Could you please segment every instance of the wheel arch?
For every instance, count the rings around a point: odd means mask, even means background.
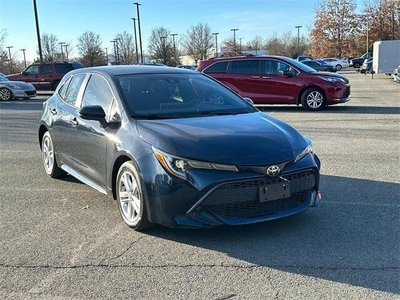
[[[297,99],[297,103],[295,104],[300,105],[301,105],[301,100],[302,96],[305,92],[307,90],[311,88],[313,88],[317,89],[322,93],[326,100],[327,98],[325,91],[320,87],[316,85],[311,85],[309,86],[305,86],[299,93]]]
[[[38,137],[40,149],[42,150],[42,142],[44,134],[48,131],[48,128],[43,124],[41,124],[38,131]]]

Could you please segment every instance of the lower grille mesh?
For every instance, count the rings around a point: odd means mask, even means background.
[[[222,217],[235,218],[239,218],[254,217],[278,213],[278,212],[294,208],[304,203],[307,199],[310,192],[316,185],[316,179],[313,171],[307,171],[283,176],[290,183],[291,189],[291,197],[272,201],[259,202],[259,188],[264,187],[270,184],[285,182],[285,180],[279,178],[265,178],[224,184],[211,193],[203,203],[202,207]]]

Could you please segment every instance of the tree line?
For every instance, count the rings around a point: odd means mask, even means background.
[[[367,51],[372,51],[373,43],[379,40],[395,40],[400,39],[400,0],[366,0],[362,13],[356,14],[356,0],[320,0],[316,6],[314,23],[307,37],[303,34],[298,36],[288,32],[281,35],[274,34],[267,38],[256,36],[251,40],[244,43],[240,40],[227,39],[220,42],[217,49],[213,32],[208,24],[202,23],[192,26],[183,34],[178,35],[172,34],[170,29],[162,26],[152,29],[148,42],[147,56],[153,61],[159,62],[172,67],[181,64],[180,57],[184,55],[191,57],[196,64],[201,60],[222,54],[218,48],[223,47],[224,51],[223,55],[238,55],[245,51],[267,50],[269,54],[296,57],[301,54],[309,54],[315,57],[339,57],[358,56]],[[87,31],[77,38],[76,49],[79,54],[74,57],[68,55],[76,52],[72,42],[66,43],[61,43],[56,35],[47,33],[41,35],[42,55],[45,61],[79,60],[86,66],[96,66],[110,64],[136,64],[139,60],[139,56],[136,50],[133,34],[125,31],[116,35],[110,48],[104,48],[100,35],[91,31]],[[15,54],[11,56],[11,61],[15,64],[10,64],[9,53],[3,48],[7,35],[5,30],[0,30],[0,72],[7,73],[23,70],[23,66]]]

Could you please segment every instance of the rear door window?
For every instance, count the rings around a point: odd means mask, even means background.
[[[237,60],[235,61],[231,61],[230,73],[237,74],[259,74],[260,72],[260,60]]]
[[[63,100],[70,105],[75,106],[76,101],[78,96],[78,94],[86,76],[85,74],[80,74],[71,78],[70,82],[65,92]]]

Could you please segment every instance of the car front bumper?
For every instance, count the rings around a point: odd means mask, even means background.
[[[211,170],[191,170],[188,181],[173,178],[160,166],[155,174],[142,174],[145,182],[147,196],[148,214],[150,221],[170,227],[199,228],[207,228],[220,225],[238,225],[255,223],[285,217],[305,210],[311,206],[317,206],[320,200],[319,183],[319,177],[320,161],[315,154],[310,154],[298,162],[288,167],[278,177],[269,177],[253,172],[226,172]],[[270,201],[266,199],[261,199],[260,190],[279,185],[290,183],[290,196],[276,197]],[[147,162],[156,167],[157,161]],[[153,168],[146,168],[146,170],[156,170]]]

